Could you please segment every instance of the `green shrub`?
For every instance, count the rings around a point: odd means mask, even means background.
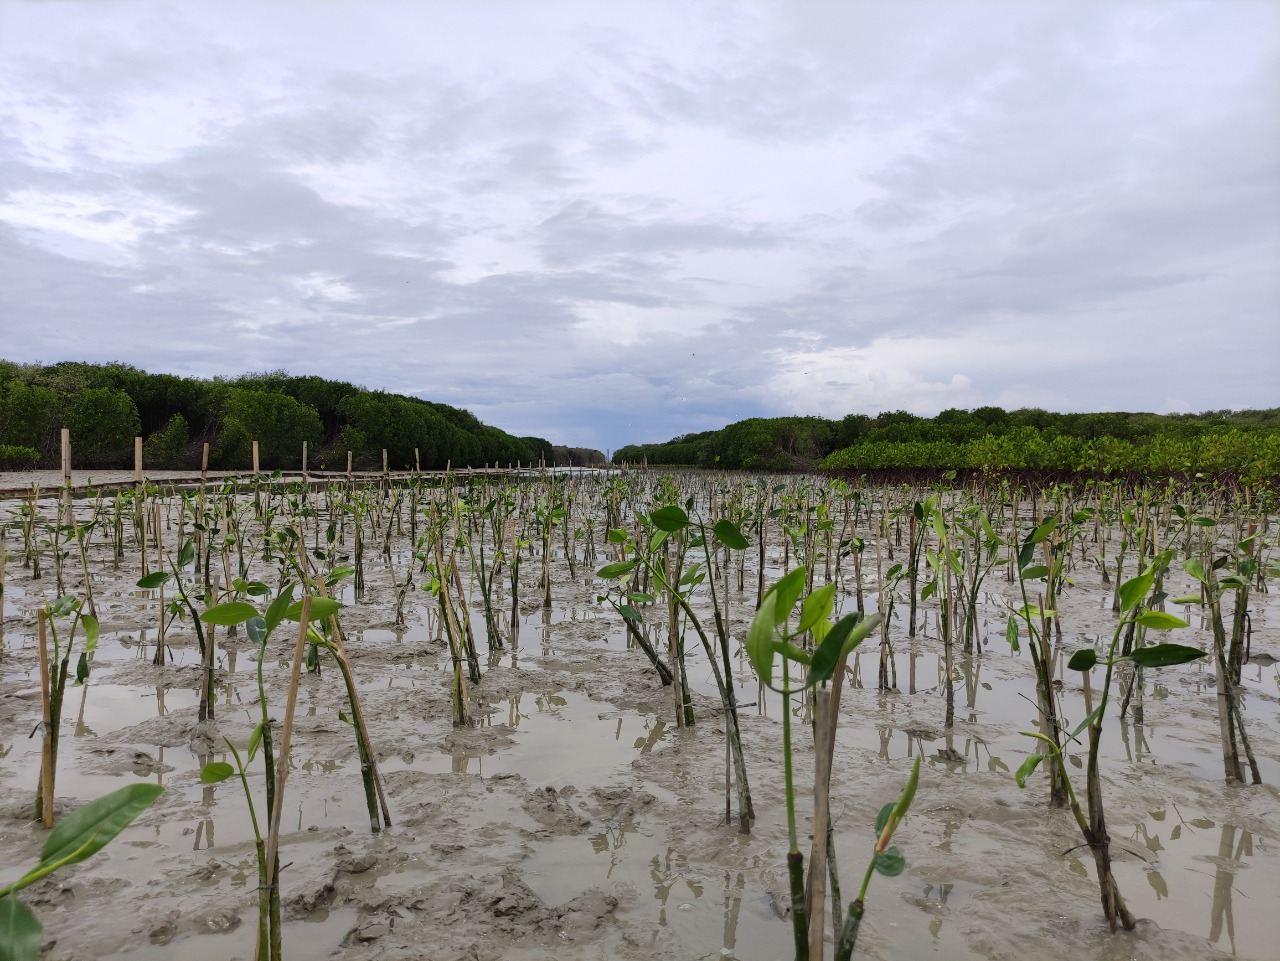
[[[0,444],[0,469],[7,470],[22,470],[35,468],[39,462],[40,454],[35,448],[17,445]]]

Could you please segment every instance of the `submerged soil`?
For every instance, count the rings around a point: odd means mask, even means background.
[[[671,694],[626,635],[585,560],[554,556],[551,609],[541,609],[537,557],[525,558],[519,637],[483,654],[483,680],[471,692],[478,726],[456,729],[451,722],[449,655],[432,598],[416,589],[398,626],[392,573],[402,581],[409,559],[402,542],[390,561],[370,553],[367,592],[356,600],[347,581],[342,623],[394,825],[371,834],[343,684],[331,660],[301,681],[281,844],[285,955],[292,959],[769,959],[790,957],[779,699],[762,696],[740,649],[754,604],[753,575],[729,598],[745,753],[758,820],[749,836],[726,823],[724,723],[707,663],[691,660],[698,712],[693,727],[676,728]],[[1103,765],[1116,872],[1139,927],[1113,935],[1101,915],[1092,862],[1069,813],[1048,806],[1043,772],[1020,791],[1012,775],[1030,751],[1034,689],[1028,655],[1012,653],[1004,638],[1007,583],[999,569],[988,578],[981,650],[956,665],[956,727],[946,733],[937,612],[926,607],[915,639],[894,620],[896,690],[877,691],[878,650],[853,658],[842,705],[831,796],[844,898],[856,891],[871,852],[875,813],[901,790],[917,753],[925,758],[916,802],[895,840],[907,857],[904,874],[873,879],[857,956],[888,959],[1267,959],[1275,956],[1275,903],[1280,891],[1280,793],[1280,611],[1272,594],[1254,596],[1252,660],[1245,668],[1247,722],[1266,785],[1224,784],[1212,670],[1202,662],[1145,673],[1142,724],[1109,716]],[[99,855],[28,888],[23,897],[44,923],[48,959],[249,959],[254,953],[257,878],[246,798],[237,780],[207,786],[197,775],[209,760],[231,760],[219,738],[244,746],[259,716],[258,649],[243,635],[218,634],[216,740],[195,723],[199,652],[188,624],[170,628],[168,664],[153,665],[158,601],[133,587],[141,573],[136,549],[116,567],[100,534],[90,556],[102,634],[89,681],[66,696],[57,785],[58,814],[139,778],[165,785],[161,799]],[[46,833],[30,820],[40,756],[35,609],[55,593],[52,571],[33,581],[9,530],[0,661],[0,885],[36,861]],[[1081,568],[1061,606],[1065,651],[1111,636],[1116,618],[1095,573]],[[282,717],[292,640],[283,630],[269,642],[262,665],[272,716]],[[1072,728],[1085,715],[1079,674],[1070,674],[1063,695]],[[1206,646],[1210,635],[1193,611],[1177,642]],[[811,750],[800,749],[796,783],[812,781]],[[261,761],[249,780],[265,824]],[[17,516],[18,502],[0,502],[0,525]],[[68,590],[81,590],[77,564],[68,562]],[[484,621],[478,607],[471,618],[484,652]],[[864,565],[868,597],[875,597],[874,564]],[[1070,754],[1083,790],[1082,748]],[[782,557],[770,554],[770,579],[782,573]],[[806,714],[793,702],[801,742]]]

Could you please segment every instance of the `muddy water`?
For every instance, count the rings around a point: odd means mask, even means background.
[[[601,585],[556,555],[550,612],[536,604],[539,558],[523,563],[519,645],[487,651],[482,612],[472,610],[485,676],[472,694],[477,727],[458,731],[450,725],[449,661],[432,600],[415,589],[403,625],[395,626],[390,572],[373,556],[365,598],[346,592],[343,625],[396,825],[372,837],[339,675],[332,663],[301,682],[282,846],[286,950],[290,958],[780,958],[789,957],[780,718],[790,708],[803,732],[804,706],[760,689],[739,651],[734,673],[758,822],[747,838],[724,824],[724,733],[709,667],[695,646],[687,668],[699,704],[694,728],[676,727],[670,699],[609,608],[594,602]],[[1113,936],[1101,920],[1091,861],[1068,814],[1048,807],[1040,772],[1020,791],[1012,775],[1029,751],[1034,692],[1028,655],[1012,653],[1004,639],[1004,597],[1013,591],[996,573],[988,584],[981,651],[955,663],[956,728],[943,731],[945,677],[936,610],[925,606],[916,638],[893,625],[895,691],[878,691],[879,648],[856,654],[846,680],[831,799],[845,899],[862,879],[877,809],[897,794],[916,755],[925,759],[917,803],[897,838],[909,862],[901,877],[873,879],[859,954],[879,958],[1274,958],[1280,859],[1280,700],[1280,610],[1272,593],[1252,600],[1254,661],[1245,668],[1246,715],[1266,786],[1223,784],[1212,671],[1198,664],[1146,672],[1139,693],[1144,723],[1109,716],[1102,759],[1117,876],[1140,927]],[[98,857],[27,890],[56,958],[250,958],[255,924],[252,830],[240,782],[200,783],[203,763],[233,760],[223,746],[194,743],[198,651],[188,626],[171,626],[167,665],[155,667],[156,601],[133,590],[138,570],[116,569],[100,537],[90,551],[103,632],[89,681],[66,696],[57,792],[60,812],[138,778],[167,786],[162,799]],[[37,859],[43,834],[28,821],[39,756],[34,610],[55,588],[25,571],[10,532],[0,691],[0,884]],[[259,717],[258,650],[243,637],[218,637],[218,731],[242,748]],[[1111,637],[1109,591],[1082,569],[1062,605],[1064,652]],[[272,714],[279,717],[291,643],[273,638],[261,665]],[[1067,674],[1062,698],[1069,725],[1086,713],[1080,675]],[[731,594],[731,629],[741,639],[755,596]],[[1191,610],[1177,641],[1205,645],[1210,635]],[[256,760],[248,781],[264,823],[261,763]],[[1084,749],[1067,751],[1083,786]],[[797,783],[812,777],[807,755],[799,752]],[[68,565],[68,587],[79,590],[78,564]],[[0,503],[0,524],[17,509]]]

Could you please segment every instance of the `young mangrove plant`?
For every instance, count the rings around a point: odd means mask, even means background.
[[[75,674],[75,685],[81,684],[89,677],[89,660],[98,642],[99,626],[96,618],[82,612],[80,599],[65,594],[37,611],[41,692],[43,718],[37,729],[43,735],[41,773],[34,806],[34,818],[41,821],[47,829],[53,826],[54,814],[55,780],[63,703],[77,631],[83,626],[86,644],[78,659]],[[60,619],[70,619],[63,637],[59,636],[58,624]],[[52,639],[52,653],[48,646]]]
[[[722,519],[709,528],[700,515],[693,521],[685,509],[673,504],[658,508],[647,517],[651,530],[632,535],[623,529],[610,530],[609,539],[631,553],[632,559],[604,566],[596,574],[606,580],[619,580],[642,568],[658,590],[668,598],[669,619],[674,623],[681,615],[694,629],[704,649],[720,694],[738,797],[739,830],[748,834],[754,816],[740,734],[728,632],[714,578],[705,577],[712,567],[711,556],[713,549],[745,550],[749,543],[732,521]],[[715,647],[692,605],[693,591],[706,580],[713,611],[717,643]],[[621,597],[611,602],[624,618],[638,626],[643,614],[630,602],[653,603],[653,595],[616,588]],[[671,560],[673,555],[682,558],[687,550],[701,548],[705,563],[696,563],[686,569]],[[684,672],[673,666],[673,685],[678,685]],[[679,627],[672,628],[676,644],[682,646]],[[681,709],[687,704],[680,689]],[[645,651],[656,661],[652,650]]]
[[[16,881],[0,889],[0,959],[7,961],[37,961],[41,952],[42,926],[31,910],[16,897],[16,893],[59,869],[84,861],[103,848],[158,798],[165,790],[160,784],[134,783],[93,800],[67,815],[49,835],[42,849],[40,861]]]
[[[841,671],[849,654],[881,623],[879,614],[867,618],[854,611],[833,624],[828,620],[834,606],[835,584],[815,590],[802,600],[807,574],[805,567],[795,568],[767,590],[752,622],[746,644],[747,655],[761,683],[783,696],[783,766],[789,847],[787,857],[796,961],[805,961],[822,953],[825,877],[834,865],[828,838],[830,759],[833,748],[832,726],[839,704],[832,708],[829,690],[815,698],[814,731],[817,742],[814,797],[815,819],[811,861],[827,860],[805,880],[804,857],[799,848],[796,821],[796,801],[793,775],[792,696],[816,688]],[[781,658],[781,682],[774,684],[775,661]],[[804,675],[793,683],[792,669],[803,667]],[[791,616],[798,602],[801,606],[796,623],[792,627]],[[833,917],[839,917],[842,908],[833,903]],[[805,649],[806,638],[814,642],[810,649]]]
[[[1160,573],[1172,559],[1172,552],[1166,551],[1157,555],[1139,575],[1120,585],[1118,594],[1121,616],[1106,652],[1102,656],[1093,648],[1077,649],[1068,662],[1068,669],[1088,674],[1099,663],[1106,669],[1095,708],[1089,702],[1090,686],[1085,687],[1087,716],[1072,736],[1088,728],[1087,796],[1087,815],[1082,809],[1064,763],[1061,742],[1042,732],[1021,732],[1037,740],[1045,747],[1027,758],[1015,774],[1016,782],[1023,788],[1027,777],[1046,758],[1060,778],[1072,813],[1094,858],[1104,915],[1113,932],[1119,926],[1132,931],[1136,922],[1125,904],[1111,866],[1110,838],[1106,824],[1099,764],[1100,744],[1115,668],[1125,661],[1145,667],[1161,667],[1181,664],[1207,655],[1201,649],[1171,643],[1135,647],[1126,655],[1119,651],[1123,638],[1135,631],[1176,629],[1188,626],[1186,621],[1162,611],[1148,609],[1149,597]]]

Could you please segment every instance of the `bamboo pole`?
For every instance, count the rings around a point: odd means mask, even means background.
[[[6,561],[5,554],[5,532],[0,528],[0,657],[3,657],[4,649],[4,598]]]
[[[376,792],[385,826],[390,827],[392,823],[371,740],[364,719],[363,712],[354,683],[349,683],[348,690],[352,713],[352,723],[357,732]],[[345,677],[352,677],[341,629],[335,613],[328,618],[334,655]],[[329,598],[324,580],[321,576],[313,580],[320,598]],[[299,541],[299,555],[305,571],[311,572],[310,560]],[[377,831],[376,821],[372,827]]]
[[[832,756],[831,739],[832,735],[830,714],[831,694],[829,689],[822,688],[814,691],[814,727],[815,745],[814,808],[807,894],[807,912],[809,927],[809,954],[811,961],[821,961],[824,955],[825,897],[826,892],[829,813],[830,768]]]
[[[159,608],[160,612],[157,642],[157,647],[153,660],[154,665],[161,666],[165,664],[165,595],[164,584],[159,586]],[[164,558],[163,553],[159,503],[153,505],[155,514],[153,520],[156,548],[157,570],[164,571]],[[147,548],[144,543],[144,553]]]
[[[278,880],[275,873],[280,837],[284,790],[288,774],[293,723],[296,710],[298,688],[310,618],[311,595],[304,594],[289,681],[289,686],[281,736],[281,744],[278,761],[275,767],[275,786],[266,847],[264,885],[269,891],[273,886],[278,888]],[[280,936],[279,930],[273,926],[272,937],[272,956],[276,955],[275,944]]]
[[[53,726],[47,632],[46,626],[47,614],[42,607],[38,612],[39,667],[40,671],[43,730],[40,793],[37,813],[45,828],[53,828],[54,762]]]

